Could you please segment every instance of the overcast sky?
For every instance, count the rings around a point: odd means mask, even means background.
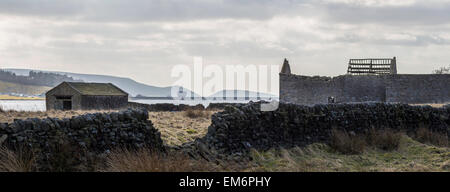
[[[205,64],[229,65],[262,65],[281,64],[285,57],[289,59],[293,73],[305,75],[321,75],[334,76],[346,73],[348,59],[353,58],[380,57],[397,57],[398,69],[399,73],[430,73],[433,69],[450,65],[450,0],[257,0],[66,0],[0,0],[0,68],[24,68],[122,76],[132,78],[140,82],[160,86],[167,86],[177,79],[170,78],[170,68],[177,64],[192,64],[192,56],[203,56]]]

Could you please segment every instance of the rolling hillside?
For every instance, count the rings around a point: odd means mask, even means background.
[[[15,83],[0,81],[0,93],[5,94],[13,93],[17,93],[29,95],[38,95],[42,94],[51,89],[51,87],[42,86],[26,85]]]

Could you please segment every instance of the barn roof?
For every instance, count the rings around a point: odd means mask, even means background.
[[[64,82],[66,83],[73,88],[79,92],[83,95],[92,95],[113,96],[115,95],[120,96],[124,96],[129,94],[127,93],[116,86],[110,83],[93,83],[73,82]]]

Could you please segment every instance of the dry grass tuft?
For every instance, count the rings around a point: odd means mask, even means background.
[[[29,172],[34,170],[35,160],[34,156],[30,153],[24,152],[25,151],[14,152],[10,150],[5,147],[0,147],[0,172]]]
[[[373,129],[367,134],[350,134],[344,131],[333,129],[332,131],[330,143],[331,148],[341,153],[346,154],[359,154],[363,153],[366,148],[369,147],[377,148],[382,150],[389,151],[398,149],[402,137],[402,133],[393,131],[389,129],[377,130]]]
[[[114,172],[181,172],[204,171],[213,171],[214,167],[210,163],[197,160],[193,160],[189,157],[181,153],[172,153],[164,154],[152,151],[148,149],[140,149],[136,151],[124,149],[112,151],[107,157],[106,160],[106,169],[103,171]]]
[[[383,150],[389,151],[398,149],[402,135],[402,133],[398,132],[396,132],[390,129],[386,129],[382,130],[371,129],[368,135],[367,136],[366,140],[370,146],[373,146]]]
[[[333,129],[332,132],[331,136],[330,145],[333,149],[341,153],[346,154],[358,154],[363,153],[366,147],[368,145],[362,135],[351,135],[345,131],[340,131],[336,129]]]
[[[444,163],[442,163],[440,167],[442,170],[450,172],[450,160],[445,161]]]
[[[321,171],[314,165],[318,163],[317,159],[313,161],[301,158],[310,156],[314,152],[306,148],[295,147],[290,149],[284,149],[264,151],[257,151],[253,149],[250,154],[252,156],[253,166],[251,165],[247,171],[258,172],[300,172]]]
[[[448,136],[444,133],[440,133],[431,131],[431,130],[424,127],[420,127],[416,132],[414,138],[415,139],[420,142],[422,143],[426,143],[438,146],[444,147],[448,147],[449,145],[449,140]]]

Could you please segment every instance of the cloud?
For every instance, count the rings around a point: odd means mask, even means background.
[[[431,0],[427,1],[409,0],[293,0],[191,0],[136,0],[132,1],[122,0],[67,0],[63,1],[55,0],[0,0],[0,14],[33,17],[44,17],[48,19],[63,20],[71,20],[87,22],[113,22],[117,23],[130,22],[148,22],[165,21],[178,22],[194,20],[215,19],[239,19],[268,20],[276,16],[282,15],[312,17],[321,17],[332,22],[351,23],[355,24],[368,23],[378,23],[398,25],[423,24],[441,24],[450,22],[450,0]]]
[[[0,3],[0,13],[27,16],[39,16],[57,19],[76,19],[88,21],[115,22],[140,22],[163,21],[175,21],[197,19],[237,18],[266,19],[283,12],[290,6],[303,3],[303,1],[286,1],[264,0],[249,0],[245,1],[233,0],[192,0],[188,1],[184,0],[136,0],[132,1],[122,0],[67,0],[63,1],[55,0],[43,0],[39,1],[29,0],[2,0]]]
[[[343,23],[360,24],[374,23],[376,24],[405,26],[412,25],[427,25],[448,24],[450,21],[450,2],[446,1],[433,3],[426,1],[417,2],[403,5],[393,6],[389,6],[363,5],[343,3],[329,3],[323,7],[327,13],[327,18],[331,21]],[[404,1],[395,1],[399,3]]]
[[[407,0],[403,1],[381,0],[362,1],[356,0],[324,0],[320,1],[304,0],[288,0],[284,1],[258,0],[241,1],[235,0],[198,0],[188,1],[176,0],[130,1],[108,0],[68,0],[64,1],[0,0],[0,66],[8,67],[31,68],[127,76],[146,83],[163,86],[170,85],[174,80],[168,76],[172,66],[179,64],[192,64],[192,56],[203,56],[206,64],[237,64],[242,65],[281,64],[283,57],[291,58],[293,72],[308,75],[337,75],[345,73],[345,64],[349,58],[372,57],[399,57],[399,72],[412,73],[431,72],[433,68],[450,64],[448,56],[450,45],[450,5],[448,1],[429,1]]]

